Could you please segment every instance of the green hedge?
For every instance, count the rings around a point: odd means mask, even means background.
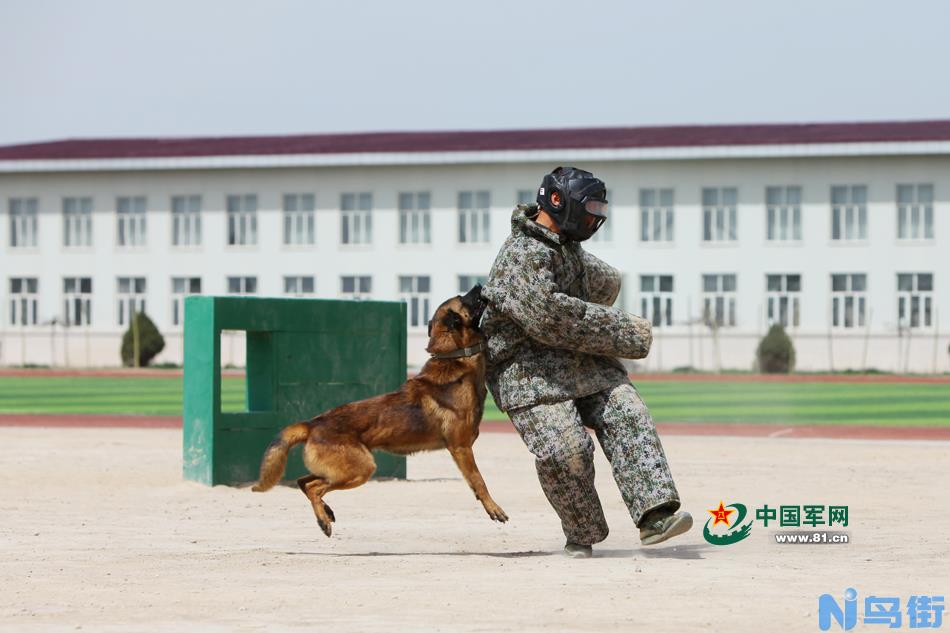
[[[795,360],[795,350],[792,342],[781,325],[774,323],[759,344],[756,352],[758,368],[763,373],[788,373],[794,368]]]
[[[139,367],[146,367],[154,357],[158,355],[165,347],[164,339],[153,322],[146,314],[139,312],[133,317],[139,332]],[[121,358],[123,366],[134,366],[134,351],[133,328],[130,322],[130,326],[123,336],[121,348]]]

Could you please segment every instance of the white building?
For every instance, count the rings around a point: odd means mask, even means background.
[[[543,174],[562,163],[591,170],[608,184],[612,218],[587,246],[624,273],[621,307],[654,319],[654,350],[638,367],[646,370],[751,368],[757,343],[772,320],[784,323],[796,344],[799,370],[862,368],[919,372],[950,371],[950,121],[887,123],[676,127],[488,132],[406,133],[210,139],[79,140],[0,147],[0,302],[0,364],[99,366],[119,364],[119,341],[132,309],[145,309],[166,337],[167,347],[158,361],[181,362],[182,297],[190,293],[402,299],[410,301],[410,363],[422,363],[426,321],[433,306],[487,275],[496,252],[510,230],[510,211],[519,199],[532,199]],[[241,364],[243,356],[239,337],[224,344],[224,362]]]

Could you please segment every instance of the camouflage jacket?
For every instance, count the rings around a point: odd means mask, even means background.
[[[644,358],[650,350],[652,335],[650,322],[612,306],[620,290],[620,275],[617,270],[583,250],[579,242],[568,240],[534,221],[538,211],[537,204],[518,205],[512,215],[512,232],[503,245],[492,267],[483,295],[489,302],[481,322],[483,331],[488,338],[487,383],[499,407],[505,410],[577,399],[628,381],[626,370],[617,358]]]

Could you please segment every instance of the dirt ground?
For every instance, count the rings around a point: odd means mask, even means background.
[[[600,451],[597,455],[598,485],[613,532],[588,561],[563,558],[561,530],[538,485],[531,458],[514,433],[486,433],[476,443],[476,455],[494,497],[512,518],[505,526],[488,520],[444,452],[410,457],[408,482],[373,482],[359,489],[327,496],[338,518],[332,540],[323,537],[301,492],[285,487],[263,494],[223,487],[209,488],[181,480],[180,431],[169,429],[68,429],[0,428],[0,630],[217,631],[243,630],[356,631],[817,631],[817,598],[826,591],[840,597],[848,586],[857,588],[859,605],[867,595],[950,594],[950,473],[947,442],[669,436],[663,441],[686,506],[698,521],[692,532],[660,546],[642,548]],[[700,528],[720,500],[749,505],[849,505],[851,545],[775,545],[769,530],[757,523],[748,539],[722,548],[705,543]]]

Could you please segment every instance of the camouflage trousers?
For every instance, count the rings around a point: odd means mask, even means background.
[[[632,384],[628,383],[578,399],[508,411],[512,422],[536,460],[536,468],[543,491],[560,518],[567,541],[587,545],[605,540],[609,528],[594,484],[593,443],[585,427],[593,429],[611,467],[613,475],[634,522],[638,525],[648,511],[662,507],[674,511],[680,507],[678,494],[650,413]]]

